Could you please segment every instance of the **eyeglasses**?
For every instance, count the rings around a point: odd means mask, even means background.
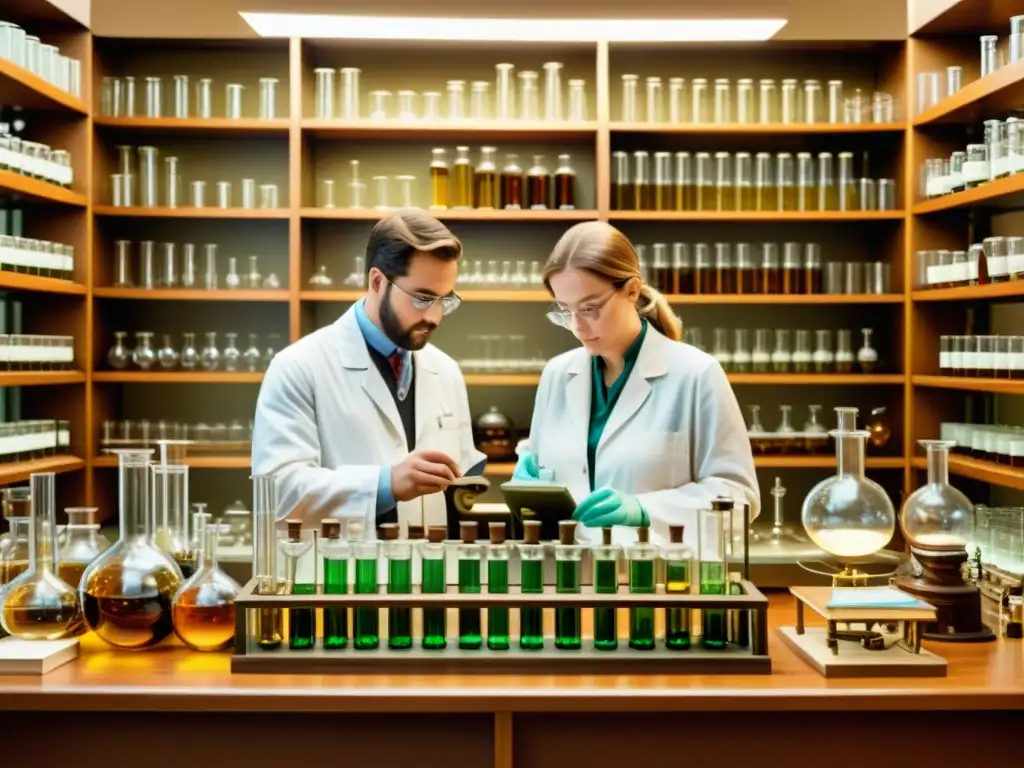
[[[388,278],[388,282],[410,298],[413,308],[420,312],[428,312],[439,300],[442,304],[442,314],[446,316],[454,312],[461,306],[462,300],[455,292],[445,296],[431,296],[411,293],[403,288],[392,280]]]
[[[547,312],[546,317],[551,323],[567,329],[571,329],[572,316],[591,322],[598,320],[601,312],[604,307],[625,283],[621,283],[612,288],[609,292],[599,299],[591,301],[575,310],[567,309],[555,309]]]

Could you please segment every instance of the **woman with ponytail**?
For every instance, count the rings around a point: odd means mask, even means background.
[[[628,238],[605,222],[576,224],[561,237],[544,266],[543,279],[557,306],[547,316],[553,323],[571,331],[583,345],[548,362],[539,384],[529,440],[521,447],[514,477],[517,481],[545,481],[567,486],[576,500],[577,542],[600,542],[600,528],[613,525],[616,543],[636,541],[635,527],[651,526],[653,542],[667,541],[669,526],[683,525],[686,539],[695,542],[697,510],[709,508],[711,500],[722,495],[733,498],[739,511],[748,503],[753,518],[760,509],[760,496],[745,423],[725,373],[715,359],[683,341],[683,326],[663,295],[642,280],[636,253]]]

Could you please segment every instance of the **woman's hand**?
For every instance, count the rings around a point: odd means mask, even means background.
[[[531,451],[523,451],[519,457],[513,473],[513,479],[523,481],[536,481],[540,480],[540,470],[538,462],[537,455]]]
[[[648,515],[635,496],[624,494],[610,488],[600,488],[589,495],[575,508],[572,518],[587,527],[604,527],[617,525],[637,527],[646,527],[649,523]]]

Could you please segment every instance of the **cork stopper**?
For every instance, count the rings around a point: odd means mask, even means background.
[[[540,537],[542,525],[540,521],[530,520],[523,522],[524,534],[524,543],[536,545],[540,543]]]
[[[389,541],[399,539],[399,526],[395,523],[386,523],[379,526],[379,539]]]
[[[468,544],[477,542],[479,527],[477,521],[460,521],[460,538],[462,542]]]
[[[301,538],[301,532],[302,526],[301,521],[292,519],[286,521],[288,539],[292,541],[299,541]]]
[[[606,546],[610,546],[612,543],[612,527],[602,527],[602,545]]]
[[[504,522],[491,522],[488,524],[489,540],[491,544],[503,544],[506,540],[506,526]]]
[[[339,520],[333,519],[326,519],[321,521],[321,536],[325,539],[339,539],[341,534],[341,524]]]
[[[684,526],[680,525],[669,525],[669,542],[675,544],[681,544],[684,539]]]
[[[563,520],[559,522],[559,543],[563,545],[571,545],[575,543],[575,531],[577,524],[577,522],[573,520]]]
[[[427,532],[427,538],[430,543],[443,543],[447,536],[447,526],[429,526]]]
[[[711,509],[717,511],[731,511],[734,506],[734,502],[731,498],[723,497],[717,497],[711,501]]]
[[[425,529],[423,525],[413,524],[408,525],[408,539],[413,540],[420,540],[425,538]]]
[[[641,544],[645,544],[649,543],[649,528],[645,526],[637,527],[638,542]]]

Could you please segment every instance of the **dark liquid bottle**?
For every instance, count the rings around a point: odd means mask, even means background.
[[[551,178],[547,169],[543,164],[543,156],[534,156],[534,164],[527,173],[527,208],[534,210],[545,210],[550,208],[551,192]]]
[[[506,163],[502,170],[501,177],[501,207],[510,210],[520,210],[523,206],[523,171],[519,164],[517,155],[509,153],[506,157]]]
[[[674,284],[672,292],[676,294],[692,294],[694,290],[694,277],[689,246],[684,243],[673,243],[672,265]]]
[[[554,178],[555,208],[561,210],[570,210],[575,208],[575,193],[576,175],[570,164],[570,157],[567,153],[558,156],[559,164],[555,171]]]
[[[616,210],[630,210],[630,199],[629,192],[632,186],[629,171],[629,163],[628,154],[623,151],[614,151],[612,155],[612,162],[611,209]]]
[[[796,243],[785,243],[782,276],[782,293],[787,295],[805,293],[805,278],[800,251],[800,245]]]
[[[694,294],[711,294],[715,292],[715,276],[712,264],[709,246],[705,243],[697,243],[694,250]]]
[[[482,158],[474,174],[476,187],[475,194],[476,207],[483,209],[493,209],[501,204],[498,186],[498,175],[494,158],[496,150],[492,147],[481,147]]]

